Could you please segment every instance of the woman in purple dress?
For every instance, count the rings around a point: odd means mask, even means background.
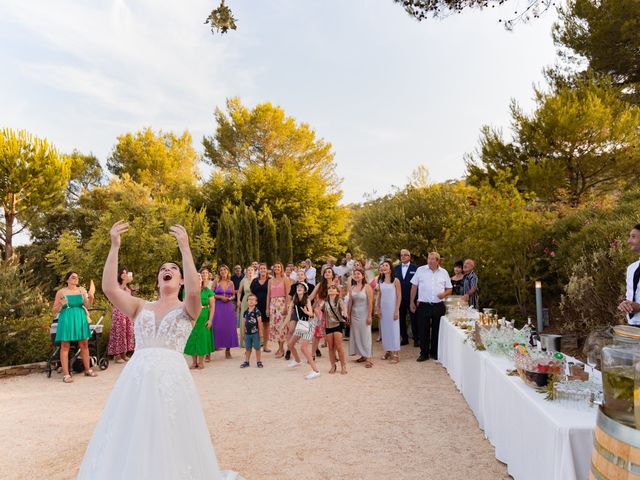
[[[235,348],[239,346],[234,305],[234,285],[230,278],[230,269],[225,265],[221,265],[218,270],[218,277],[212,286],[215,294],[215,311],[213,319],[212,326],[215,350],[225,348],[225,358],[231,358],[230,348]]]

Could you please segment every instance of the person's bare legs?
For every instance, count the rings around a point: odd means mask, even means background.
[[[300,337],[296,336],[292,336],[289,340],[288,343],[288,347],[296,363],[300,363],[300,357],[298,352],[295,346],[297,342]]]
[[[343,347],[342,340],[342,333],[336,332],[332,335],[334,338],[334,345],[338,355],[341,366],[341,374],[347,374],[346,363],[346,359]]]
[[[192,357],[192,366],[191,364],[190,369],[196,369],[198,366],[198,360],[197,362],[198,357],[194,355]]]
[[[79,347],[81,351],[81,356],[83,364],[85,371],[86,372],[91,369],[89,355],[88,341],[89,340],[85,339],[83,340],[79,340],[78,343]]]
[[[60,346],[60,352],[59,352],[62,369],[63,376],[69,375],[69,358],[70,342],[61,341]]]
[[[270,322],[268,321],[264,321],[263,319],[263,351],[267,353],[268,353],[272,351],[268,348],[269,338],[270,326]]]
[[[329,356],[331,367],[329,373],[332,374],[336,372],[335,345],[334,335],[335,334],[331,333],[326,335],[326,340],[328,345],[329,351]]]
[[[314,372],[318,372],[318,369],[316,364],[312,356],[309,351],[309,341],[307,340],[303,340],[302,343],[301,349],[303,354],[307,360],[308,363],[311,367]]]

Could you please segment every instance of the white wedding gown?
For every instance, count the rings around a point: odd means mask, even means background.
[[[152,479],[157,480],[224,480],[241,478],[234,472],[220,472],[205,419],[194,383],[182,352],[191,331],[191,323],[183,308],[173,310],[158,322],[146,303],[136,318],[134,324],[136,347],[135,353],[124,368],[114,387],[88,446],[77,479],[84,480]]]

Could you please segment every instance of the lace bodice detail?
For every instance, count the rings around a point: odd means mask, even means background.
[[[147,348],[164,348],[183,352],[184,348],[192,329],[192,325],[189,317],[183,307],[169,311],[162,319],[156,319],[155,312],[149,309],[146,303],[136,317],[134,324],[135,342],[136,350]]]

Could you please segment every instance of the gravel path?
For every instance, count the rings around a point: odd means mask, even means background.
[[[378,359],[372,369],[366,369],[349,357],[348,375],[330,375],[326,348],[319,363],[322,376],[312,382],[303,379],[307,366],[289,371],[284,360],[274,358],[272,353],[264,355],[265,369],[253,368],[240,370],[242,351],[236,348],[230,361],[219,351],[205,370],[193,372],[221,468],[239,471],[249,480],[264,479],[418,479],[422,480],[459,479],[509,479],[505,465],[495,459],[494,450],[479,429],[476,420],[443,368],[432,361],[421,364],[415,362],[418,350],[406,345],[402,351],[400,364],[392,365]],[[75,478],[84,451],[107,398],[122,368],[113,363],[95,379],[76,376],[74,384],[64,385],[59,374],[48,379],[43,374],[20,377],[0,382],[0,461],[0,476],[4,479],[46,478],[50,480]],[[376,359],[381,354],[376,343]]]

